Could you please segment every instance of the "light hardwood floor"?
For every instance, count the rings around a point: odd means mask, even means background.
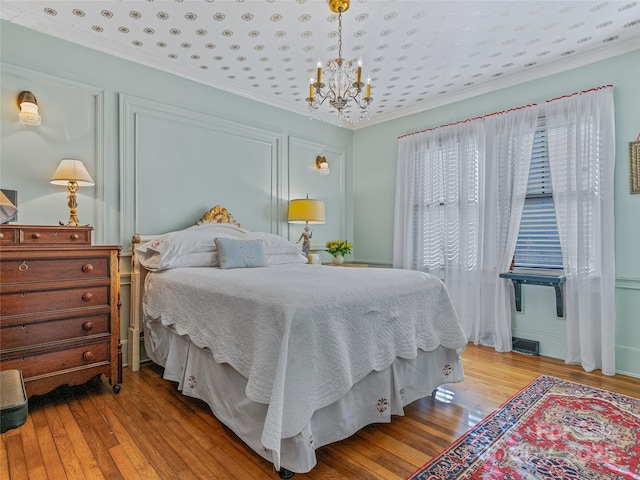
[[[279,479],[271,465],[253,452],[214,417],[204,402],[185,397],[176,391],[176,384],[163,380],[158,366],[147,362],[138,373],[125,369],[121,393],[116,394],[99,380],[80,387],[62,387],[47,395],[30,399],[27,424],[0,435],[0,479],[138,479]],[[318,464],[309,474],[296,474],[294,479],[404,479],[510,397],[540,375],[551,375],[640,398],[640,379],[619,375],[607,377],[597,373],[585,373],[581,367],[565,365],[562,361],[513,353],[497,353],[493,349],[469,344],[463,355],[466,378],[462,383],[444,386],[435,396],[416,401],[407,408],[405,417],[394,417],[392,423],[367,426],[351,438],[317,449]]]

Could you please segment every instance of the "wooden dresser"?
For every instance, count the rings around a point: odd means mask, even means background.
[[[0,370],[18,369],[22,372],[28,396],[46,393],[62,384],[75,385],[84,383],[93,377],[103,374],[107,377],[115,393],[119,392],[122,375],[122,363],[120,339],[119,258],[120,246],[91,246],[91,227],[42,226],[26,225],[0,225]]]

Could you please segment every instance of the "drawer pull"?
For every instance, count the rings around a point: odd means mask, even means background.
[[[32,238],[35,239],[39,239],[41,238],[41,234],[36,232],[32,233]]]
[[[3,239],[4,239],[4,234],[0,232],[0,240]]]
[[[79,239],[79,235],[76,233],[75,233],[71,235],[71,239],[73,240],[77,240]]]
[[[82,271],[86,273],[89,273],[93,271],[94,269],[94,268],[92,264],[86,264],[82,266]]]
[[[90,301],[93,297],[93,295],[91,292],[87,292],[82,296],[82,300],[86,302]]]
[[[85,351],[82,356],[83,360],[87,361],[91,361],[92,360],[94,356],[92,352],[90,351]]]
[[[88,321],[83,323],[82,328],[83,330],[88,332],[92,330],[93,328],[92,322]]]
[[[19,265],[18,270],[22,272],[23,272],[27,271],[29,267],[26,263],[26,261],[23,261],[23,263]]]

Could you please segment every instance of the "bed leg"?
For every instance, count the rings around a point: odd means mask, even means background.
[[[290,479],[294,476],[294,472],[291,471],[285,468],[281,468],[278,473],[279,477],[283,479]]]

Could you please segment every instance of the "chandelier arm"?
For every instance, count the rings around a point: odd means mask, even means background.
[[[368,110],[369,106],[369,102],[365,102],[365,104],[363,105],[358,101],[356,101],[356,103],[361,110]]]
[[[335,88],[331,85],[328,86],[328,91],[326,92],[326,96],[332,98],[330,99],[335,100],[340,97],[339,92],[336,92]]]
[[[351,89],[349,89],[346,91],[344,96],[354,100],[357,101],[358,101],[358,96],[362,93],[362,89],[358,89],[354,92],[351,91]]]
[[[323,104],[327,99],[328,97],[325,95],[319,95],[321,99],[321,101],[319,102],[315,102],[317,106],[314,108],[317,108]]]
[[[316,96],[321,98],[323,100],[319,103],[322,104],[327,98],[331,99],[335,98],[335,93],[330,89],[326,92],[319,89],[317,89],[316,92]]]

